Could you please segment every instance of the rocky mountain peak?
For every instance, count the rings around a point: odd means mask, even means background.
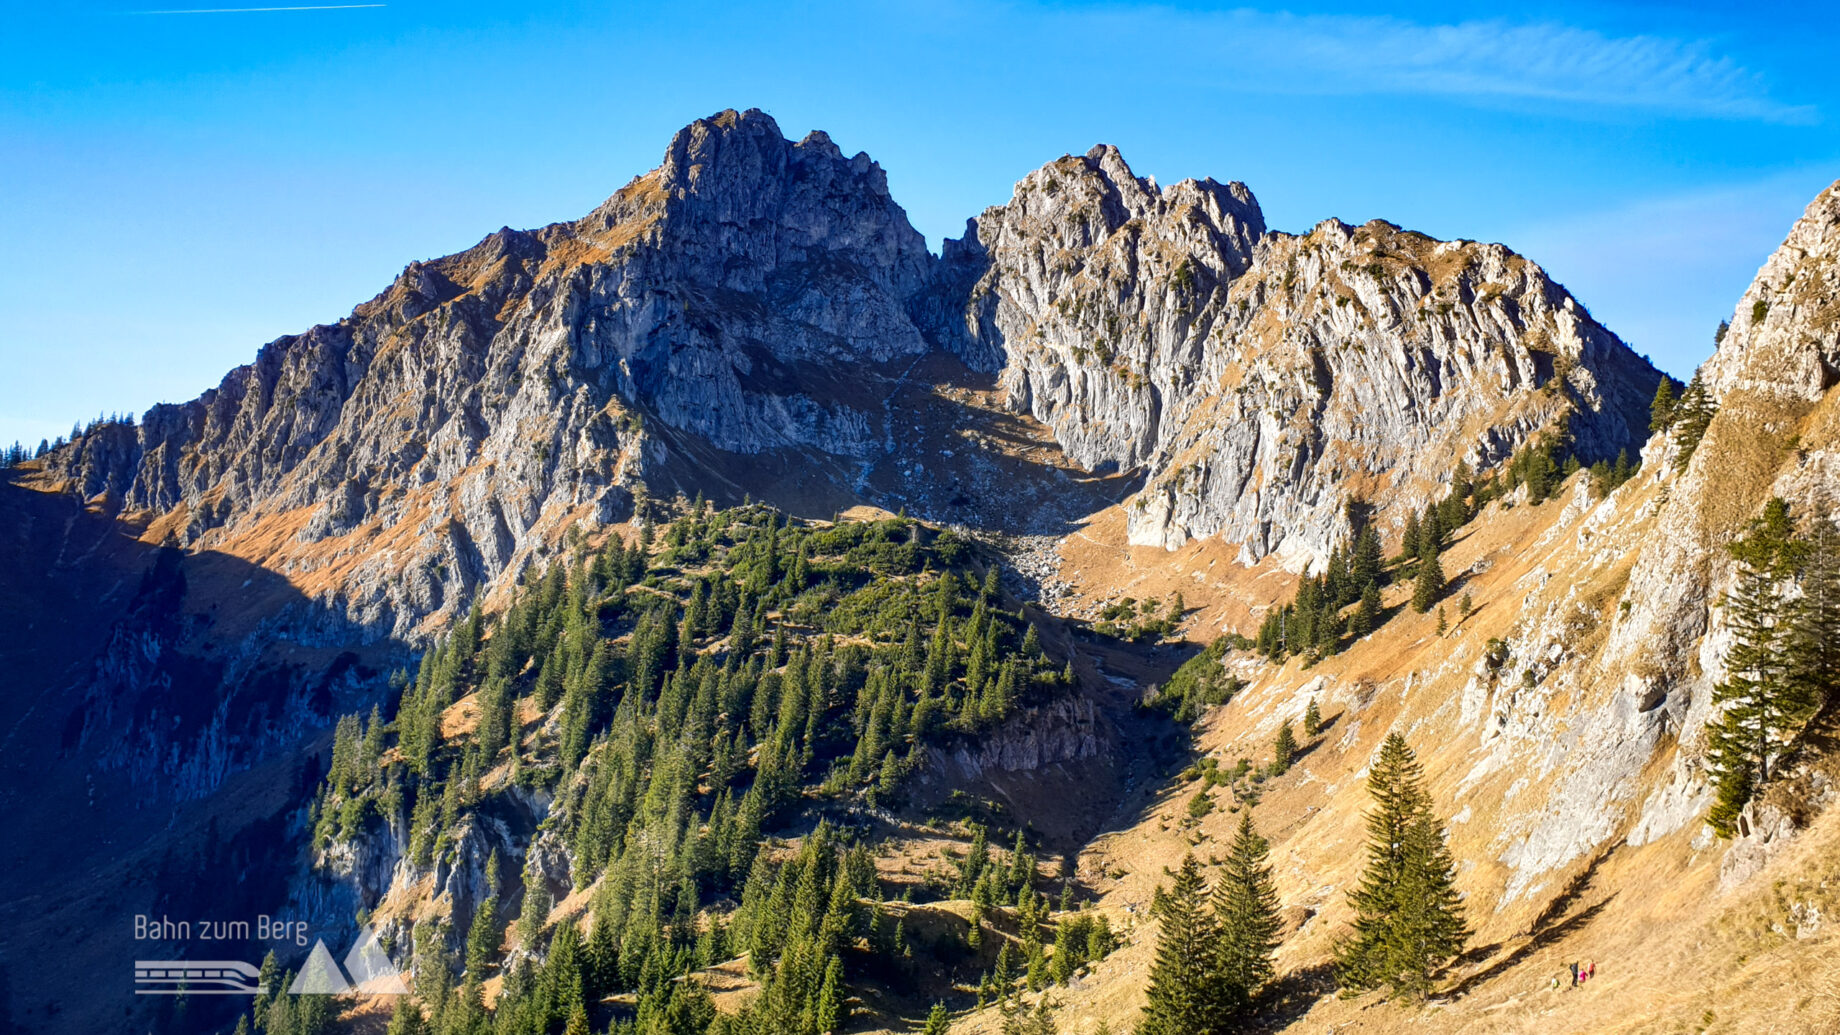
[[[1840,379],[1840,182],[1835,182],[1811,201],[1780,247],[1768,259],[1739,302],[1716,352],[1702,371],[1715,396],[1742,389],[1814,401]]]
[[[883,289],[904,296],[920,288],[933,261],[921,237],[889,194],[885,172],[864,152],[847,158],[827,134],[816,130],[795,144],[783,136],[773,117],[754,108],[740,113],[732,109],[691,123],[675,135],[657,170],[608,203],[621,224],[641,214],[634,198],[661,198],[666,245],[710,260],[728,289],[760,291],[771,271],[820,259],[846,261]]]
[[[871,468],[898,455],[901,480],[875,488],[878,503],[925,505],[900,496],[923,469],[943,499],[959,499],[949,454],[910,457],[918,418],[893,402],[919,364],[946,350],[994,378],[1002,405],[1045,426],[1069,460],[1091,473],[1133,473],[1132,541],[1169,546],[1211,535],[1242,545],[1242,557],[1313,564],[1346,535],[1346,501],[1423,503],[1456,456],[1495,463],[1571,404],[1575,436],[1605,455],[1633,442],[1655,375],[1530,263],[1498,246],[1434,241],[1387,224],[1326,222],[1304,237],[1272,233],[1246,185],[1198,178],[1158,187],[1108,144],[1037,168],[933,259],[867,154],[848,156],[822,131],[791,142],[765,112],[728,110],[692,123],[675,135],[660,162],[582,219],[524,232],[504,227],[458,255],[410,264],[389,288],[338,323],[279,340],[201,399],[89,437],[47,464],[47,482],[149,517],[163,535],[190,547],[258,537],[271,560],[311,570],[363,627],[403,633],[533,562],[571,521],[625,517],[633,485],[728,457],[821,457],[829,494],[867,492]],[[361,547],[408,521],[415,540],[385,557]]]
[[[1065,156],[1022,179],[1007,205],[986,210],[964,242],[947,248],[945,266],[963,287],[962,319],[948,321],[940,336],[976,366],[997,370],[1009,405],[1052,427],[1063,449],[1089,469],[1139,470],[1146,482],[1131,511],[1131,541],[1173,547],[1195,537],[1219,536],[1240,544],[1248,562],[1276,553],[1297,566],[1319,563],[1347,533],[1344,504],[1359,494],[1368,503],[1423,505],[1460,455],[1478,466],[1496,463],[1563,414],[1586,455],[1611,455],[1638,442],[1656,374],[1531,263],[1498,245],[1437,241],[1379,220],[1357,227],[1331,218],[1301,237],[1268,231],[1256,200],[1243,184],[1190,179],[1163,189],[1133,174],[1116,148],[1101,145],[1082,157]]]

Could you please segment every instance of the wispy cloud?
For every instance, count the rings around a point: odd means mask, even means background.
[[[155,10],[127,12],[138,15],[188,15],[257,13],[347,10],[377,8],[382,8],[388,5],[380,3],[362,4],[263,7],[199,9]]]
[[[1495,104],[1514,101],[1643,110],[1675,116],[1804,123],[1816,118],[1813,108],[1778,102],[1763,75],[1716,51],[1709,41],[1657,35],[1610,36],[1591,29],[1550,22],[1519,23],[1501,19],[1428,24],[1387,16],[1305,15],[1247,10],[1192,12],[1104,7],[1079,11],[1088,38],[1160,44],[1169,56],[1171,69],[1195,75],[1236,75],[1237,83],[1275,92],[1334,94],[1389,93],[1432,95]]]
[[[1759,267],[1779,245],[1808,202],[1831,182],[1832,168],[1797,168],[1749,182],[1637,200],[1596,211],[1558,214],[1507,231],[1504,242],[1537,261],[1590,307],[1593,315],[1671,372],[1684,377],[1711,352],[1713,327],[1728,316]]]

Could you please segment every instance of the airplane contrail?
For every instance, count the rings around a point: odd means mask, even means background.
[[[226,13],[254,13],[341,10],[387,7],[382,3],[363,4],[233,8],[229,9],[202,9],[160,10],[129,12],[140,15],[184,15]]]

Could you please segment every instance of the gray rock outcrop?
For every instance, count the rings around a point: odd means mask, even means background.
[[[1347,533],[1346,502],[1422,504],[1448,475],[1454,455],[1491,465],[1567,411],[1580,452],[1609,456],[1635,441],[1656,375],[1531,263],[1499,246],[1435,241],[1379,221],[1355,228],[1331,219],[1302,237],[1271,232],[1246,186],[1189,179],[1165,189],[1135,175],[1110,146],[1044,165],[933,259],[866,154],[848,157],[822,132],[791,143],[764,113],[727,111],[679,131],[660,164],[582,219],[527,232],[502,229],[465,253],[410,265],[390,288],[337,323],[278,340],[193,403],[153,408],[139,424],[104,424],[46,460],[43,481],[147,523],[148,534],[186,547],[227,549],[283,573],[372,635],[419,639],[429,616],[449,615],[546,558],[571,525],[626,518],[639,484],[736,489],[720,468],[780,467],[839,502],[853,498],[955,521],[978,520],[967,501],[1015,487],[1015,511],[1082,510],[1058,469],[1029,483],[992,459],[997,445],[925,446],[928,434],[964,428],[971,403],[933,391],[919,416],[912,386],[952,364],[994,376],[1001,405],[1044,424],[1068,460],[1087,471],[1132,471],[1129,538],[1173,547],[1192,537],[1223,536],[1250,562],[1275,553],[1296,568],[1316,563]]]
[[[1190,538],[1216,536],[1239,544],[1248,563],[1275,553],[1297,568],[1319,562],[1346,536],[1345,502],[1423,504],[1462,457],[1478,468],[1501,461],[1563,411],[1582,455],[1610,457],[1644,437],[1647,402],[1658,376],[1531,262],[1498,245],[1438,241],[1379,220],[1355,228],[1331,219],[1300,236],[1267,231],[1258,204],[1244,184],[1186,180],[1164,189],[1133,174],[1115,148],[1097,147],[1083,157],[1066,157],[1024,178],[1008,205],[986,211],[944,255],[949,280],[968,285],[961,319],[941,335],[971,362],[999,369],[1009,405],[1049,425],[1068,454],[1087,467],[1143,468],[1149,480],[1128,511],[1130,540],[1174,548]]]

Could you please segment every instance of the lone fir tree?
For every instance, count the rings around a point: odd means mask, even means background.
[[[1290,724],[1287,720],[1279,729],[1274,740],[1274,752],[1271,770],[1274,774],[1283,774],[1294,764],[1298,746]]]
[[[1160,920],[1156,957],[1150,972],[1146,1003],[1137,1035],[1215,1035],[1218,1012],[1215,980],[1218,932],[1205,900],[1205,891],[1198,864],[1191,853],[1185,857],[1168,892],[1160,891],[1153,907]]]
[[[1279,941],[1280,922],[1277,897],[1268,860],[1269,845],[1253,826],[1250,810],[1243,813],[1212,902],[1215,923],[1219,930],[1218,977],[1228,1010],[1241,1011],[1251,1004],[1275,973],[1271,957]]]
[[[1344,987],[1357,990],[1387,987],[1394,994],[1420,999],[1429,990],[1434,972],[1459,952],[1468,936],[1462,906],[1454,887],[1455,867],[1440,824],[1421,785],[1422,770],[1402,735],[1389,734],[1370,770],[1368,784],[1376,807],[1368,818],[1367,864],[1358,885],[1349,897],[1356,914],[1353,933],[1337,947],[1337,972]]]

